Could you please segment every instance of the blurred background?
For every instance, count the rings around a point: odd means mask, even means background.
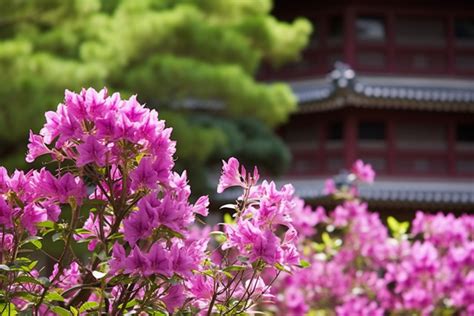
[[[64,89],[79,91],[82,87],[107,88],[110,93],[118,91],[125,97],[136,93],[140,102],[156,109],[174,130],[173,138],[178,141],[177,168],[187,169],[195,195],[214,192],[221,159],[236,156],[247,165],[258,165],[266,177],[294,183],[298,194],[311,203],[330,205],[331,201],[322,194],[324,179],[335,174],[340,185],[345,181],[345,172],[358,157],[372,164],[379,176],[374,185],[360,188],[362,196],[377,210],[410,218],[417,209],[461,212],[474,209],[474,35],[474,3],[470,1],[437,1],[433,0],[377,1],[201,0],[0,0],[0,163],[9,169],[30,167],[24,161],[29,128],[37,132],[43,123],[45,111],[54,109],[63,98]]]

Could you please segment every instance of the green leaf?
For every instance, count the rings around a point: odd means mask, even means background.
[[[228,277],[230,279],[234,278],[233,277],[233,275],[229,272],[222,270],[221,269],[221,273],[222,273]]]
[[[72,315],[72,313],[66,309],[62,307],[58,306],[55,306],[50,309],[57,314],[59,316],[68,316]]]
[[[135,306],[136,304],[137,306],[138,301],[135,299],[134,299],[130,301],[126,304],[126,308],[130,308]]]
[[[308,261],[304,260],[300,260],[299,265],[300,267],[305,268],[310,267],[311,265]]]
[[[112,234],[112,235],[108,237],[108,240],[112,240],[121,238],[123,237],[123,233],[116,233]]]
[[[225,271],[241,271],[246,269],[248,267],[244,266],[237,265],[233,265],[228,267],[227,267],[222,270]]]
[[[27,275],[23,275],[18,277],[15,280],[15,282],[20,283],[31,283],[41,285],[43,284],[37,279]]]
[[[21,246],[25,245],[29,243],[33,244],[36,248],[40,249],[42,248],[42,244],[40,240],[42,239],[42,237],[36,236],[31,236],[27,238],[19,245]]]
[[[80,313],[97,308],[100,305],[96,302],[92,301],[88,302],[86,302],[80,306],[79,311]]]
[[[234,224],[235,222],[235,221],[229,213],[225,213],[223,217],[224,221],[224,223],[229,224]]]
[[[390,230],[392,234],[395,238],[397,238],[407,233],[407,232],[409,228],[409,222],[398,222],[394,217],[390,216],[387,219],[387,223]]]
[[[217,242],[221,244],[224,243],[227,239],[226,234],[224,232],[218,231],[214,231],[210,233],[211,236],[215,236],[214,237]]]
[[[91,232],[91,231],[84,228],[78,228],[74,230],[75,234],[90,234]]]
[[[47,300],[54,301],[58,301],[63,302],[65,300],[59,293],[55,292],[47,292],[49,293],[45,296]]]
[[[32,301],[35,300],[38,295],[32,292],[22,291],[17,291],[13,293],[12,292],[12,297],[20,297],[28,301]]]
[[[41,228],[53,228],[55,227],[55,223],[51,221],[43,221],[45,222],[41,222],[37,223],[37,226]]]
[[[280,271],[286,272],[291,274],[291,271],[287,269],[282,265],[279,263],[275,263],[275,265],[274,265],[276,269],[278,269]]]
[[[323,242],[326,246],[331,247],[333,243],[333,242],[330,236],[327,232],[323,232],[321,236]]]
[[[72,306],[71,305],[70,310],[73,315],[73,316],[77,316],[79,315],[79,311],[74,307]]]
[[[39,260],[36,260],[32,262],[28,265],[29,272],[30,271],[37,265],[38,261]]]
[[[1,316],[13,316],[18,315],[18,313],[14,304],[12,303],[0,303],[0,308]]]

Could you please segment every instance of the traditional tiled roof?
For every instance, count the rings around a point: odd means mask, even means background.
[[[372,205],[392,204],[399,205],[415,205],[419,206],[426,205],[432,205],[439,209],[443,207],[449,207],[456,208],[460,206],[467,210],[471,207],[474,211],[474,186],[471,181],[463,180],[435,180],[405,179],[401,180],[393,179],[378,179],[374,185],[363,184],[359,186],[359,190],[361,198],[368,201]],[[292,183],[295,188],[297,194],[308,201],[315,200],[323,200],[328,197],[324,193],[324,179],[286,179],[281,183]]]
[[[404,77],[376,76],[356,76],[355,72],[347,65],[342,63],[336,63],[335,69],[325,78],[297,81],[289,83],[298,100],[302,112],[324,111],[348,106],[378,108],[417,109],[422,110],[445,111],[474,112],[474,81],[457,79],[435,79]]]
[[[375,206],[393,205],[400,206],[422,207],[427,208],[431,207],[437,210],[452,210],[460,209],[470,211],[474,211],[474,186],[471,180],[426,179],[422,180],[414,178],[410,179],[406,178],[402,179],[380,178],[373,184],[363,184],[358,187],[361,199],[368,201],[370,205]],[[306,179],[296,178],[287,178],[276,181],[278,188],[287,183],[291,183],[294,187],[297,195],[309,202],[319,203],[324,204],[330,200],[330,197],[324,193],[325,178],[310,178]],[[221,200],[232,200],[236,198],[241,190],[235,189],[230,189],[221,194],[216,197]]]

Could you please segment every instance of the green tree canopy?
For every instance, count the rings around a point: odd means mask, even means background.
[[[271,0],[46,0],[39,1],[0,0],[0,128],[0,160],[9,167],[21,167],[28,128],[38,130],[43,119],[42,113],[56,106],[66,88],[77,91],[89,86],[99,89],[105,86],[111,91],[119,91],[126,95],[138,94],[140,101],[158,109],[161,115],[175,128],[174,137],[178,142],[178,161],[185,165],[202,165],[221,154],[230,155],[244,152],[243,142],[254,151],[255,159],[274,170],[280,169],[275,163],[285,164],[288,155],[281,142],[275,139],[270,128],[284,121],[297,104],[288,86],[280,83],[262,83],[254,79],[258,67],[264,61],[277,66],[298,58],[300,52],[307,43],[312,26],[305,19],[298,19],[290,23],[277,21],[270,13],[272,4]],[[207,115],[192,115],[197,108],[205,108]],[[264,126],[257,127],[259,122],[264,122]]]

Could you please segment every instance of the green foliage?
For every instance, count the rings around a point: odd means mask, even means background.
[[[397,221],[394,217],[390,216],[387,219],[387,223],[391,233],[393,237],[398,238],[400,238],[407,234],[410,224],[408,221],[402,222]]]
[[[174,127],[173,138],[180,143],[178,155],[180,165],[192,169],[231,155],[242,155],[243,159],[266,166],[275,173],[288,163],[289,155],[281,142],[274,135],[270,128],[284,121],[297,104],[288,86],[278,83],[267,84],[255,81],[254,76],[261,62],[265,61],[278,65],[297,59],[301,50],[307,43],[312,28],[306,20],[298,19],[291,23],[277,21],[270,13],[273,3],[269,0],[66,0],[20,1],[0,0],[0,82],[0,161],[8,167],[23,167],[24,148],[28,128],[38,131],[43,120],[42,113],[57,106],[56,100],[60,99],[65,87],[75,90],[90,86],[97,88],[107,86],[110,91],[119,91],[126,95],[136,92],[149,107],[159,105],[160,114]],[[208,121],[196,118],[181,106],[191,100],[204,105],[210,102],[219,105],[217,111],[208,111]]]

